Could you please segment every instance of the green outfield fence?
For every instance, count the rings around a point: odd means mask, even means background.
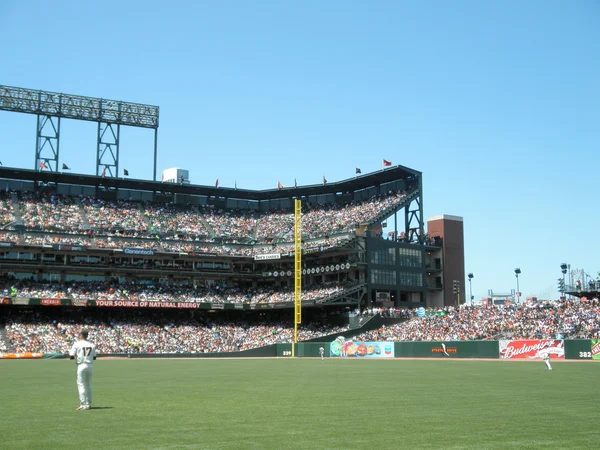
[[[582,340],[542,340],[552,345],[535,347],[539,340],[501,341],[444,341],[446,353],[440,342],[435,341],[419,342],[394,342],[394,358],[457,358],[498,359],[502,357],[501,350],[502,342],[507,346],[513,344],[519,350],[532,350],[512,356],[508,359],[529,359],[528,355],[535,354],[538,350],[554,346],[560,350],[560,342],[565,353],[558,353],[551,357],[555,359],[578,360],[590,360],[595,359],[600,360],[600,340],[580,339]],[[319,357],[319,347],[324,347],[326,357],[330,355],[330,342],[296,343],[295,356],[300,357]],[[292,344],[277,344],[277,357],[291,357],[291,350]]]
[[[600,360],[600,339],[563,340],[557,339],[551,340],[483,341],[444,341],[446,354],[441,342],[393,342],[394,358],[437,358],[522,359],[534,358],[535,352],[551,350],[551,359],[582,360]],[[286,358],[292,356],[292,344],[275,344],[244,351],[221,353],[197,353],[157,354],[140,353],[99,355],[99,357],[154,358],[196,358],[277,357]],[[309,342],[296,344],[295,357],[320,357],[319,349],[323,346],[325,356],[330,357],[330,342]],[[41,359],[60,359],[68,356],[60,354],[41,354],[28,354],[0,353],[0,359],[29,359],[33,357]],[[361,358],[355,355],[347,358]]]
[[[451,357],[468,358],[499,358],[499,341],[444,341],[446,347],[446,351]],[[395,342],[395,357],[402,357],[425,358],[438,357],[446,357],[441,342]]]

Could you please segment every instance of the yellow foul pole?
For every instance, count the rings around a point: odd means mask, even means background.
[[[292,346],[292,357],[295,357],[295,348],[298,341],[298,326],[301,322],[301,286],[302,266],[301,264],[302,252],[301,231],[302,233],[301,214],[301,200],[297,199],[295,200],[294,231],[294,338]]]

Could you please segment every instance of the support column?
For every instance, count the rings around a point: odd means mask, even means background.
[[[45,115],[37,115],[36,148],[35,166],[33,170],[48,170],[54,172],[58,172],[59,149],[60,127],[60,117],[56,117]]]
[[[411,203],[405,207],[405,221],[406,235],[407,242],[423,244],[424,240],[423,209],[422,181],[420,181],[419,195],[411,201]]]
[[[98,125],[97,151],[96,166],[96,176],[118,177],[119,173],[119,152],[120,130],[120,125],[111,123],[99,122]]]

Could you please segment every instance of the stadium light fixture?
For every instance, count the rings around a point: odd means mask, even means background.
[[[563,280],[562,284],[563,288],[563,297],[566,290],[565,285],[565,277],[569,268],[570,268],[570,265],[566,263],[562,263],[560,266],[562,274],[563,274]]]
[[[474,300],[472,293],[472,280],[474,277],[473,273],[470,273],[466,276],[468,276],[469,284],[470,296],[471,306],[473,303],[473,298]]]
[[[453,293],[455,297],[456,306],[459,306],[460,304],[460,282],[457,280],[453,280]]]

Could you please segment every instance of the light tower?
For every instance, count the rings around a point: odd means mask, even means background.
[[[519,288],[519,274],[521,274],[521,270],[520,268],[516,268],[514,271],[516,276],[517,288],[516,296],[519,302],[520,302],[521,294]]]
[[[474,277],[473,273],[469,273],[468,276],[469,283],[470,301],[472,305],[473,303],[472,286],[472,280]]]

